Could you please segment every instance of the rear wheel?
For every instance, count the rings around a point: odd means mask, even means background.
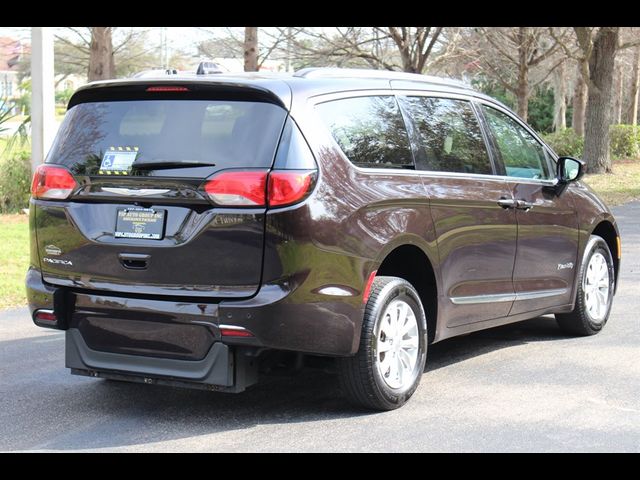
[[[615,274],[612,256],[607,244],[600,236],[592,235],[586,247],[578,278],[578,290],[574,310],[566,314],[556,314],[557,321],[562,330],[570,334],[582,336],[593,335],[601,331],[608,319],[611,308],[614,290]]]
[[[402,406],[416,390],[425,367],[427,344],[426,317],[419,297],[412,285],[402,278],[381,276],[374,280],[371,291],[365,310],[359,352],[353,357],[338,359],[338,368],[341,386],[347,397],[354,404],[377,410],[391,410]]]

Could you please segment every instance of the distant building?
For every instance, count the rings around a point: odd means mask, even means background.
[[[77,90],[79,87],[87,83],[87,77],[74,74],[66,75],[59,74],[55,76],[55,93],[63,92],[68,90],[73,91]]]
[[[0,99],[13,99],[20,96],[18,76],[19,72],[19,63],[25,51],[25,46],[18,40],[8,37],[0,37]]]

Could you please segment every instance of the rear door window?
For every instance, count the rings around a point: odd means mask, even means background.
[[[492,167],[488,153],[475,112],[468,101],[442,98],[417,96],[407,96],[400,99],[402,105],[413,121],[420,141],[417,157],[417,167],[422,170],[479,174],[493,174]]]
[[[321,103],[316,107],[321,118],[329,129],[333,137],[349,160],[357,166],[372,168],[414,168],[413,159],[405,124],[394,96],[365,96],[348,98]]]
[[[125,162],[132,161],[134,166],[146,163],[188,163],[208,165],[215,165],[216,169],[235,168],[270,167],[287,113],[284,109],[269,103],[223,100],[141,100],[83,103],[72,107],[67,114],[49,154],[46,162],[65,165],[75,174],[95,175],[99,173],[101,165],[109,152],[116,152],[115,159]],[[137,152],[123,155],[117,156],[118,152]]]

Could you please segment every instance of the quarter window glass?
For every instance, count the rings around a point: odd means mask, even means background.
[[[402,104],[412,118],[419,134],[421,150],[417,167],[424,170],[485,174],[492,174],[491,164],[476,116],[470,104],[466,101],[440,98],[418,97],[402,97]]]
[[[551,179],[543,146],[517,122],[507,115],[495,109],[483,105],[482,108],[488,123],[497,143],[500,154],[506,170],[506,175],[512,177],[538,179]]]
[[[401,113],[394,97],[390,96],[371,96],[336,100],[320,104],[316,106],[321,118],[344,153],[352,163],[361,167],[378,168],[384,167],[391,168],[414,168],[413,157],[410,149],[408,136]]]

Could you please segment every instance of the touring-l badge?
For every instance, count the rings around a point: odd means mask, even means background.
[[[558,264],[557,268],[558,270],[569,269],[573,269],[574,267],[574,263],[572,262],[568,262],[568,263],[561,264],[563,263]]]
[[[43,261],[47,263],[54,264],[56,264],[68,266],[73,266],[72,262],[68,260],[58,259],[54,259],[46,257],[43,257]]]
[[[60,248],[54,245],[48,245],[44,248],[47,255],[51,255],[58,256],[62,254],[62,252]]]

